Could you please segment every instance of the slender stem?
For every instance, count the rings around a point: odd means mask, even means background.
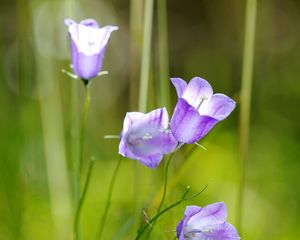
[[[176,206],[185,201],[191,200],[192,199],[196,197],[202,193],[207,187],[206,185],[200,192],[199,192],[189,197],[186,197],[186,196],[190,189],[190,187],[188,186],[181,199],[178,201],[165,208],[165,209],[158,213],[145,225],[140,227],[139,231],[138,229],[137,237],[134,239],[138,240],[141,237],[143,233],[148,227],[149,226],[155,221],[162,215]]]
[[[89,165],[89,167],[86,179],[84,186],[83,191],[78,204],[75,217],[74,226],[74,239],[78,240],[79,238],[80,240],[79,227],[80,215],[83,203],[84,203],[85,198],[90,181],[92,171],[94,164],[94,159],[91,159]]]
[[[248,155],[249,143],[250,114],[251,100],[252,78],[253,66],[254,48],[255,36],[256,14],[256,10],[257,0],[247,0],[246,11],[245,32],[244,47],[243,60],[242,83],[241,90],[240,125],[240,147],[241,169],[241,173],[240,186],[238,199],[237,222],[237,226],[241,235],[242,229],[242,222],[243,210],[244,196],[245,184],[247,168]]]
[[[122,159],[121,155],[116,166],[113,173],[110,183],[108,191],[108,193],[105,207],[101,222],[100,227],[98,232],[98,236],[97,239],[102,239],[102,236],[105,225],[106,220],[108,212],[110,207],[112,194],[114,186],[119,169]]]
[[[164,179],[164,185],[162,197],[158,208],[157,211],[157,213],[159,213],[162,207],[165,200],[167,190],[168,178],[168,173],[171,160],[172,159],[175,152],[172,152],[169,156],[166,163]],[[153,222],[153,223],[152,227],[147,236],[146,238],[147,240],[150,236],[156,222],[157,221]]]
[[[83,164],[84,152],[85,136],[85,132],[87,120],[87,117],[90,101],[89,85],[85,85],[85,99],[84,106],[82,114],[82,123],[80,133],[80,155],[78,167],[78,181],[80,182],[81,177],[82,173]]]
[[[158,208],[157,212],[161,212],[160,211],[165,199],[167,190],[168,178],[168,174],[170,163],[173,157],[175,152],[172,152],[169,156],[168,160],[167,161],[165,169],[165,173],[164,186],[162,198]]]
[[[166,106],[167,109],[170,110],[170,100],[169,77],[169,69],[168,46],[168,38],[167,15],[167,0],[159,0],[157,1],[158,27],[158,49],[159,71],[159,91],[160,105],[162,106]]]
[[[142,56],[141,65],[140,86],[139,91],[139,111],[142,112],[146,112],[147,108],[148,88],[149,76],[150,68],[151,52],[151,48],[152,28],[153,14],[154,0],[146,0],[145,7],[144,23],[143,42]]]

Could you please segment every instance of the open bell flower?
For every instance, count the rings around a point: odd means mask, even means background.
[[[97,76],[101,69],[104,55],[107,44],[109,39],[112,32],[119,28],[116,26],[105,26],[100,28],[97,22],[93,19],[86,19],[82,21],[78,24],[74,21],[70,19],[65,19],[65,23],[69,28],[69,33],[71,44],[71,53],[73,69],[75,74],[80,78],[86,81],[93,78]]]
[[[122,156],[137,160],[148,167],[153,168],[157,167],[162,159],[164,154],[170,153],[175,150],[177,143],[170,130],[168,130],[168,114],[165,108],[160,108],[145,114],[138,112],[131,112],[127,113],[123,123],[123,129],[121,135],[121,140],[119,146],[119,152]]]
[[[171,80],[176,89],[178,97],[178,101],[173,114],[170,124],[172,133],[177,140],[182,143],[187,143],[191,144],[196,142],[202,138],[220,121],[224,119],[232,112],[236,105],[234,100],[223,94],[218,93],[214,94],[211,85],[205,80],[199,77],[195,77],[187,84],[183,79],[177,78],[171,78]]]
[[[176,231],[179,240],[236,240],[240,239],[240,238],[235,228],[229,223],[227,223],[227,212],[226,205],[222,202],[218,202],[206,206],[202,208],[197,206],[187,206],[184,215],[183,219],[178,223]]]

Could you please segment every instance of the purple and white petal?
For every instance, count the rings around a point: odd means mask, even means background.
[[[103,55],[104,54],[96,54],[88,56],[84,54],[81,52],[75,52],[72,56],[72,63],[74,67],[73,68],[76,75],[83,79],[90,79],[96,77],[100,70],[102,65]]]
[[[94,28],[97,28],[95,29],[99,28],[99,26],[96,20],[92,19],[85,19],[81,21],[80,24]]]
[[[145,115],[144,113],[138,112],[127,112],[123,122],[123,127],[122,134],[124,134],[128,131],[129,127],[133,124],[132,123],[138,120],[143,118]]]
[[[195,206],[187,206],[184,213],[184,217],[178,224],[176,230],[178,239],[180,240],[184,240],[184,228],[191,217],[196,214],[201,210],[201,207]]]
[[[71,19],[69,19],[68,18],[64,20],[64,23],[68,26],[70,26],[77,23],[73,20]]]
[[[236,240],[240,239],[240,238],[236,230],[231,224],[227,223],[217,225],[209,227],[211,228],[204,229],[200,232],[195,234],[198,238],[196,239],[211,240]]]
[[[153,169],[157,167],[163,158],[163,154],[159,153],[149,156],[145,157],[143,157],[137,160],[140,160],[140,162],[149,168]]]
[[[184,219],[185,218],[181,219],[176,228],[176,233],[178,240],[184,240],[183,233]]]
[[[103,48],[105,48],[109,39],[111,33],[119,28],[115,26],[106,26],[102,28],[97,29],[93,27],[87,26],[80,24],[72,24],[69,28],[69,32],[72,40],[73,40],[77,47],[79,52],[80,52],[88,56],[94,55],[95,54],[99,54]]]
[[[178,143],[170,131],[166,128],[168,125],[168,116],[167,112],[165,108],[161,108],[152,111],[146,114],[138,113],[136,112],[127,114],[124,120],[122,133],[121,134],[121,139],[119,147],[119,153],[123,156],[138,160],[143,164],[150,168],[155,168],[159,164],[163,157],[163,155],[174,151]]]
[[[183,79],[179,78],[171,78],[171,81],[175,88],[177,92],[178,97],[180,98],[183,94],[186,89],[187,85],[187,84]]]
[[[167,129],[168,128],[169,120],[168,114],[166,108],[158,108],[160,109],[156,109],[150,112],[145,115],[145,120],[153,124],[160,125],[165,129]]]
[[[183,240],[188,239],[193,240],[236,240],[240,239],[240,238],[235,228],[230,224],[226,222],[227,216],[227,212],[226,207],[224,203],[221,202],[208,205],[202,208],[194,206],[187,207],[183,219],[181,219],[176,228],[178,240]]]
[[[179,142],[192,144],[196,142],[206,135],[215,125],[218,121],[215,119],[208,116],[201,116],[198,111],[198,110],[193,107],[187,103],[185,99],[180,98],[177,103],[170,124],[172,132],[174,136]]]
[[[196,214],[200,212],[202,208],[198,206],[193,205],[191,206],[187,206],[184,213],[184,216],[189,217],[189,218]]]
[[[82,21],[78,24],[70,19],[65,19],[65,23],[69,28],[69,34],[71,42],[71,49],[72,63],[74,70],[75,74],[80,78],[88,80],[97,76],[101,69],[104,55],[108,41],[112,32],[119,28],[116,26],[106,26],[100,29],[97,22],[93,19],[86,19]]]
[[[234,109],[236,104],[234,100],[223,94],[217,93],[219,94],[214,94],[209,100],[207,103],[200,107],[199,111],[201,115],[205,115],[210,116],[220,121],[221,120],[225,119]]]
[[[220,203],[216,203],[208,205],[202,208],[198,213],[191,217],[187,224],[190,229],[195,229],[202,230],[206,229],[206,227],[213,225],[217,225],[222,224],[226,221],[227,217],[227,212],[226,205],[222,202],[218,202]]]
[[[188,84],[182,96],[181,97],[185,99],[190,105],[197,109],[198,109],[202,102],[208,100],[212,96],[213,92],[211,85],[204,79],[203,79],[199,77],[194,77]]]
[[[136,156],[141,157],[147,157],[159,154],[172,152],[177,147],[177,142],[173,136],[159,125],[152,120],[154,119],[149,119],[144,117],[142,120],[134,122],[126,134],[126,140],[128,147]]]

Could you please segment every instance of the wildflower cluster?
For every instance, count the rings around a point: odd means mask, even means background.
[[[170,121],[166,108],[158,108],[148,113],[134,112],[128,112],[125,117],[120,137],[119,154],[125,157],[136,160],[151,169],[155,168],[159,165],[165,154],[173,153],[177,149],[184,144],[194,144],[208,134],[217,123],[228,117],[235,107],[235,101],[223,94],[219,93],[213,94],[213,90],[210,84],[206,80],[199,77],[193,77],[189,83],[180,78],[171,78],[171,81],[177,91],[178,99]],[[100,28],[97,22],[92,19],[87,19],[82,21],[78,24],[70,19],[66,19],[65,23],[69,28],[69,33],[71,45],[71,53],[73,70],[77,77],[82,79],[86,86],[91,79],[99,75],[102,65],[104,55],[108,41],[112,32],[119,28],[116,26],[107,26]],[[227,222],[227,212],[225,204],[221,202],[208,205],[202,208],[197,206],[187,206],[185,211],[184,216],[177,226],[177,236],[179,240],[189,239],[200,240],[230,240],[241,239],[233,226]],[[77,214],[79,216],[81,205],[84,199],[81,199]],[[109,205],[108,203],[104,216],[104,223]],[[78,223],[79,217],[74,221]],[[75,228],[78,228],[78,224],[75,224]],[[102,232],[104,224],[103,224],[100,232]]]
[[[170,129],[168,129],[168,115],[165,109],[158,109],[146,114],[134,112],[127,113],[124,122],[119,149],[119,153],[125,157],[138,160],[143,164],[151,168],[157,167],[164,154],[174,151],[177,145],[186,143],[191,144],[197,142],[202,138],[220,121],[226,118],[232,112],[235,107],[235,101],[223,94],[218,93],[214,95],[211,85],[205,80],[199,77],[195,77],[188,84],[183,80],[179,78],[172,78],[171,80],[177,91],[178,99],[170,124]]]

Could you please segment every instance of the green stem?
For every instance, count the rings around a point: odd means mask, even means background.
[[[249,148],[250,113],[251,101],[252,78],[253,66],[254,48],[255,36],[256,14],[257,4],[257,0],[247,0],[246,10],[245,33],[244,45],[242,77],[241,96],[240,119],[240,147],[241,169],[241,175],[239,193],[238,200],[237,221],[237,225],[241,235],[242,229],[242,223],[244,196],[247,167]]]
[[[83,191],[78,204],[75,217],[74,226],[74,239],[78,240],[79,239],[80,239],[79,227],[80,215],[83,203],[84,203],[85,198],[89,184],[93,167],[94,165],[94,159],[91,159],[90,162],[88,171],[86,179],[84,186]]]
[[[158,208],[158,212],[160,211],[165,199],[167,190],[168,178],[168,174],[170,163],[173,157],[175,152],[172,152],[169,156],[169,157],[166,164],[165,171],[164,187],[163,192],[162,198],[160,204]]]
[[[176,206],[185,201],[191,200],[192,199],[196,197],[202,193],[207,187],[206,185],[201,191],[196,194],[193,195],[189,197],[186,197],[186,196],[190,189],[190,187],[188,186],[181,199],[178,201],[165,208],[165,209],[158,213],[145,225],[140,227],[140,228],[138,231],[137,237],[134,239],[139,240],[145,230],[155,221],[162,215]]]
[[[82,114],[82,123],[80,133],[80,155],[78,167],[78,181],[80,182],[81,177],[82,173],[83,164],[84,154],[85,134],[87,119],[88,112],[90,101],[89,85],[85,85],[85,99],[84,106]]]
[[[165,200],[167,190],[168,178],[168,173],[171,160],[173,157],[175,152],[172,152],[169,156],[166,163],[164,179],[164,185],[162,197],[158,208],[157,211],[157,213],[159,213],[162,207]],[[150,236],[156,222],[157,221],[153,222],[152,227],[148,234],[146,239],[148,239]]]
[[[152,27],[153,15],[154,0],[146,0],[145,7],[144,23],[143,42],[142,56],[141,65],[140,86],[139,91],[139,111],[142,112],[146,112],[147,108],[148,89],[149,77],[150,68],[151,52]]]
[[[159,91],[160,105],[162,106],[166,106],[167,109],[170,110],[170,100],[169,77],[169,69],[168,46],[168,38],[167,15],[167,0],[159,0],[157,1],[158,27],[158,49],[159,71]]]
[[[103,229],[104,231],[105,224],[107,217],[108,212],[110,207],[112,194],[114,186],[116,179],[117,173],[118,173],[122,158],[121,155],[116,166],[113,173],[110,183],[109,187],[108,192],[106,203],[106,204],[102,218],[100,226],[98,233],[98,235],[97,239],[102,239]]]

